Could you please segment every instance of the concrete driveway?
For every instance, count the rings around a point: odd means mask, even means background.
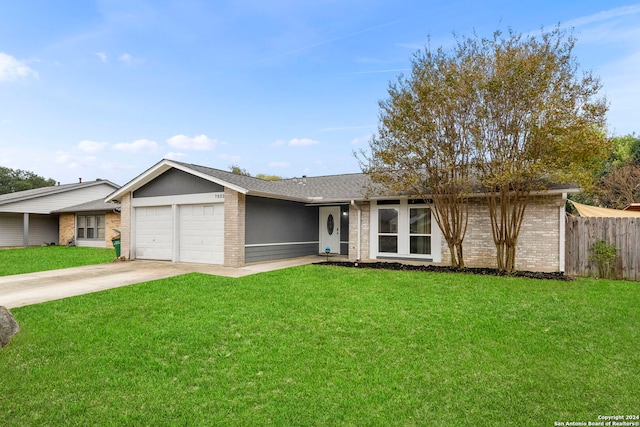
[[[148,281],[181,275],[193,272],[236,278],[258,273],[318,262],[322,260],[318,255],[254,264],[238,268],[234,268],[212,265],[138,260],[112,263],[18,275],[0,277],[0,306],[11,308],[34,304]]]

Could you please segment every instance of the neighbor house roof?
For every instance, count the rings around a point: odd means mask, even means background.
[[[80,183],[66,184],[39,188],[0,195],[0,205],[18,202],[56,194],[79,189],[86,188],[98,185],[102,185],[106,184],[111,185],[114,189],[118,189],[119,186],[107,180],[98,179],[98,180]]]
[[[103,212],[115,210],[120,210],[120,204],[112,202],[108,203],[104,201],[104,198],[99,199],[76,205],[61,209],[56,210],[51,212],[53,214],[65,213],[88,212]]]

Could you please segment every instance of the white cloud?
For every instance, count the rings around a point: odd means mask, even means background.
[[[319,141],[314,140],[307,138],[294,138],[289,141],[288,145],[291,146],[307,146],[314,145],[319,143]]]
[[[222,155],[217,156],[218,159],[233,163],[237,163],[240,162],[242,156],[236,155],[220,154]]]
[[[165,159],[174,160],[178,160],[187,157],[187,154],[178,152],[168,152],[164,157]]]
[[[38,79],[39,77],[38,73],[23,62],[7,54],[0,52],[0,82],[5,81],[18,81],[30,78]]]
[[[207,136],[203,134],[191,138],[184,135],[176,135],[166,140],[170,146],[184,150],[199,151],[206,151],[213,150],[219,143],[219,141],[207,137]]]
[[[283,140],[276,140],[276,141],[268,146],[273,147],[277,147],[285,145],[287,143]]]
[[[96,52],[95,55],[99,57],[101,61],[101,62],[106,63],[107,61],[107,54],[103,52]]]
[[[576,27],[597,22],[604,21],[623,16],[631,16],[640,13],[640,5],[632,5],[630,6],[621,7],[599,12],[594,14],[574,19],[567,22],[562,27]]]
[[[75,169],[80,167],[93,165],[97,159],[95,156],[84,156],[86,157],[78,156],[74,156],[69,154],[61,151],[56,154],[55,159],[56,163],[66,165],[70,169]]]
[[[351,142],[352,145],[359,145],[365,143],[366,143],[372,138],[372,134],[368,134],[358,137],[354,138]]]
[[[137,153],[143,151],[149,151],[153,152],[157,150],[158,144],[154,141],[149,140],[145,139],[141,139],[135,141],[131,143],[121,143],[115,144],[114,149],[120,151],[131,153]]]
[[[270,162],[268,165],[269,167],[274,168],[286,168],[290,167],[290,163],[286,162]]]
[[[118,57],[118,61],[122,62],[128,65],[132,63],[133,57],[128,53],[123,53]]]
[[[110,144],[107,142],[99,142],[88,140],[82,140],[78,145],[78,149],[85,152],[90,153],[96,153],[101,151]]]

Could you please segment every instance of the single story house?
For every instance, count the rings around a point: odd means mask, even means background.
[[[341,254],[352,260],[408,260],[437,264],[449,265],[449,250],[432,216],[430,204],[401,195],[367,196],[368,177],[362,174],[349,174],[268,181],[202,166],[164,159],[159,162],[108,196],[105,201],[121,203],[122,256],[132,259],[145,259],[241,266],[253,262],[325,253]],[[565,202],[568,192],[577,192],[574,187],[551,189],[537,194],[528,208],[520,236],[516,261],[518,270],[564,271]],[[495,251],[487,205],[482,195],[471,198],[468,229],[465,241],[465,261],[468,266],[495,267]]]
[[[112,245],[109,236],[108,227],[119,228],[119,214],[110,215],[118,205],[104,203],[104,198],[120,187],[107,180],[99,180],[45,187],[0,195],[0,247],[18,247],[39,246],[45,244],[67,244],[68,240],[75,237],[75,244],[106,247]],[[91,210],[85,210],[86,204],[90,204]],[[67,210],[71,205],[75,208]]]

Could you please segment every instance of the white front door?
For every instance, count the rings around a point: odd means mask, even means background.
[[[330,248],[330,253],[340,254],[340,225],[341,221],[340,214],[340,209],[339,205],[334,207],[320,207],[320,253],[326,253],[326,248]]]

